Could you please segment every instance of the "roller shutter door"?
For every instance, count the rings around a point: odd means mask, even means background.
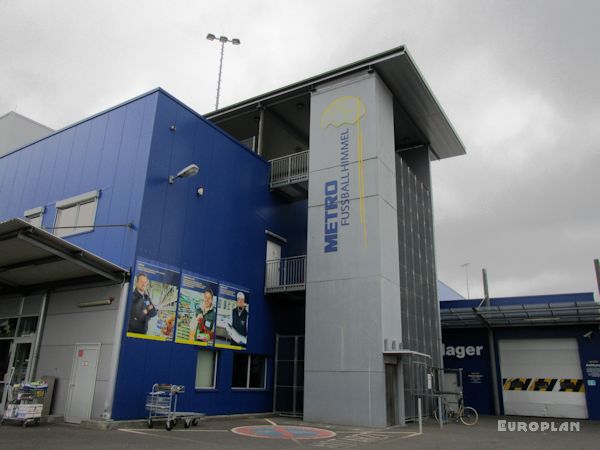
[[[573,337],[563,339],[514,339],[500,340],[498,343],[503,390],[504,411],[506,415],[538,416],[543,417],[588,418],[588,413],[577,342]]]

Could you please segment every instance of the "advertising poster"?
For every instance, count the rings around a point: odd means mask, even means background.
[[[179,272],[158,263],[139,259],[136,263],[135,271],[136,275],[133,284],[132,293],[130,297],[130,311],[128,320],[127,337],[157,340],[172,340],[174,336],[175,319],[178,294]]]
[[[215,347],[238,349],[245,349],[247,344],[249,309],[249,291],[228,285],[220,284],[219,287],[216,330]]]
[[[179,295],[179,303],[177,315],[176,338],[176,342],[188,344],[205,346],[213,344],[215,333],[217,312],[217,305],[218,283],[200,275],[185,271],[182,271]]]

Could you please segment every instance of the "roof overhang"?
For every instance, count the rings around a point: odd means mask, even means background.
[[[22,294],[68,286],[99,283],[122,283],[130,277],[128,271],[98,256],[34,226],[16,218],[0,223],[0,295]]]
[[[574,302],[521,305],[515,305],[463,308],[449,308],[440,310],[442,328],[446,329],[453,328],[477,328],[488,327],[492,328],[528,326],[555,326],[600,324],[600,303],[589,301],[579,302]]]
[[[436,158],[441,159],[466,154],[464,146],[404,45],[396,48],[302,81],[232,105],[204,115],[207,118],[216,123],[254,111],[258,108],[276,104],[288,99],[308,94],[321,84],[330,82],[339,78],[365,71],[375,71],[384,81],[398,103],[409,118],[423,134]]]

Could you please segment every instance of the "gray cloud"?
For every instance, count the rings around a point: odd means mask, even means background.
[[[56,129],[158,86],[162,86],[201,113],[213,110],[217,75],[218,45],[205,40],[206,32],[241,38],[242,46],[226,48],[221,105],[232,103],[405,43],[467,147],[468,155],[433,164],[438,270],[440,278],[465,294],[465,274],[460,264],[470,261],[471,295],[481,295],[479,268],[487,266],[493,296],[596,290],[592,259],[600,254],[600,216],[597,205],[600,128],[600,90],[596,87],[600,72],[597,54],[599,3],[594,1],[433,1],[381,0],[358,4],[341,1],[232,1],[217,3],[190,1],[35,1],[0,0],[0,61],[0,114],[18,106],[18,111]]]

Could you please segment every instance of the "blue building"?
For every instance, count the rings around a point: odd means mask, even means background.
[[[489,306],[483,305],[483,300],[462,300],[441,302],[441,314],[444,348],[444,368],[462,369],[462,381],[465,403],[476,408],[482,414],[495,414],[494,395],[497,399],[498,414],[529,416],[600,419],[600,305],[594,301],[592,293],[567,294],[502,298],[492,298]]]
[[[430,162],[464,154],[465,149],[405,48],[400,47],[208,114],[202,117],[159,88],[0,157],[0,251],[0,371],[6,383],[46,376],[56,378],[53,412],[74,423],[93,418],[131,419],[145,416],[145,396],[155,382],[186,385],[179,409],[215,414],[278,411],[303,415],[307,420],[374,426],[402,423],[416,416],[416,398],[422,395],[429,368],[441,366],[441,338],[434,257]]]

